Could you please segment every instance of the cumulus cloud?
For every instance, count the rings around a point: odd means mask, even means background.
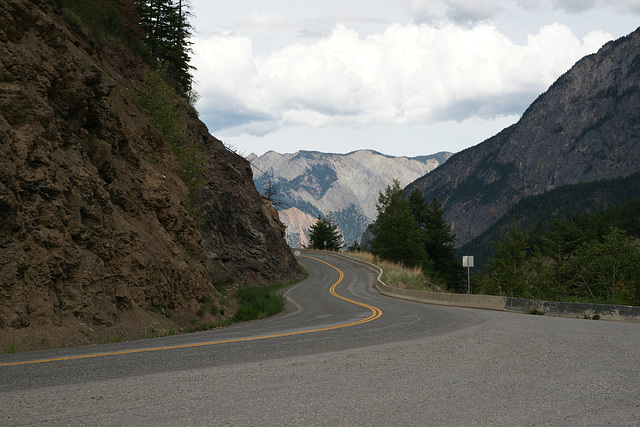
[[[547,25],[528,37],[526,44],[518,45],[487,23],[463,28],[450,23],[437,26],[411,23],[407,25],[393,24],[383,32],[364,37],[344,26],[336,26],[330,35],[310,44],[294,44],[264,55],[257,55],[249,39],[231,34],[219,34],[210,39],[194,39],[194,64],[197,68],[198,90],[201,96],[198,109],[213,131],[234,128],[237,133],[264,134],[279,125],[303,125],[314,127],[333,125],[369,126],[375,124],[414,124],[453,120],[460,121],[473,117],[492,118],[522,112],[532,100],[581,57],[595,51],[612,36],[594,31],[579,40],[568,27],[558,24]]]

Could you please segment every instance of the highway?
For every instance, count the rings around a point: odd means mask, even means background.
[[[286,291],[290,302],[285,313],[272,318],[199,333],[116,344],[0,355],[0,425],[481,425],[640,425],[640,324],[571,319],[434,306],[384,297],[374,291],[374,272],[332,254],[311,254],[298,257],[310,276]]]

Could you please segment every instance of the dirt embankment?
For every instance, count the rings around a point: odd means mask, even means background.
[[[11,346],[20,350],[86,344],[114,338],[129,339],[187,328],[195,322],[213,321],[228,313],[215,286],[241,286],[288,279],[298,273],[297,265],[283,238],[283,229],[275,211],[263,201],[253,185],[250,167],[244,159],[226,150],[221,142],[211,136],[192,109],[183,118],[187,139],[196,144],[207,159],[203,174],[206,185],[199,197],[203,224],[198,226],[182,205],[187,189],[180,177],[179,163],[158,132],[128,98],[124,88],[138,85],[148,68],[140,58],[123,48],[90,42],[81,32],[69,28],[64,12],[53,12],[45,1],[6,0],[0,8],[0,352]],[[202,318],[196,314],[205,299],[215,308]]]

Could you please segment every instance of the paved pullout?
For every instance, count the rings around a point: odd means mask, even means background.
[[[309,278],[287,292],[298,308],[283,316],[209,332],[134,343],[0,356],[0,364],[40,359],[175,346],[170,349],[0,367],[0,425],[37,424],[260,425],[637,425],[640,418],[640,324],[583,320],[433,306],[383,297],[372,289],[373,275],[346,260],[323,255],[300,259],[311,273]],[[382,311],[381,317],[359,324],[372,316],[372,310],[331,296],[328,290],[340,279],[338,271],[317,258],[330,263],[344,273],[334,292]],[[261,335],[293,332],[297,334],[250,341],[236,341]],[[348,323],[357,325],[310,333],[297,333],[312,328],[331,328]],[[229,343],[211,344],[221,340],[237,340]]]

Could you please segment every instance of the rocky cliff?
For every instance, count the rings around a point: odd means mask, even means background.
[[[437,170],[415,181],[407,189],[419,188],[429,200],[436,196],[442,203],[446,213],[446,220],[453,225],[459,245],[469,241],[491,225],[519,200],[565,185],[628,176],[640,170],[640,29],[630,35],[606,44],[597,53],[583,58],[561,77],[527,109],[517,123],[478,145],[456,154]]]
[[[303,151],[294,153],[282,154],[271,151],[261,156],[252,155],[248,157],[253,167],[256,187],[262,191],[270,181],[277,191],[275,198],[280,202],[281,216],[287,228],[287,240],[291,246],[307,245],[308,240],[305,234],[309,227],[309,218],[313,219],[311,224],[315,223],[319,214],[327,215],[331,213],[336,221],[345,239],[345,244],[351,244],[360,238],[367,225],[375,220],[377,214],[376,207],[379,192],[385,189],[394,179],[398,179],[403,186],[434,169],[448,158],[451,154],[445,152],[432,155],[411,158],[389,156],[370,150],[360,150],[345,154],[338,154]]]
[[[205,185],[198,196],[199,226],[183,206],[187,189],[180,177],[180,164],[159,133],[129,99],[126,88],[138,86],[148,68],[138,56],[116,44],[93,40],[62,10],[53,11],[45,0],[6,0],[0,3],[0,350],[10,344],[18,350],[95,342],[114,336],[126,339],[188,328],[204,300],[216,308],[201,321],[214,321],[232,312],[222,305],[219,290],[224,287],[253,285],[276,280],[288,280],[300,271],[283,238],[285,232],[274,208],[260,197],[253,183],[248,161],[226,150],[222,143],[210,135],[194,110],[185,105],[182,121],[186,140],[194,144],[206,159],[201,176]]]

